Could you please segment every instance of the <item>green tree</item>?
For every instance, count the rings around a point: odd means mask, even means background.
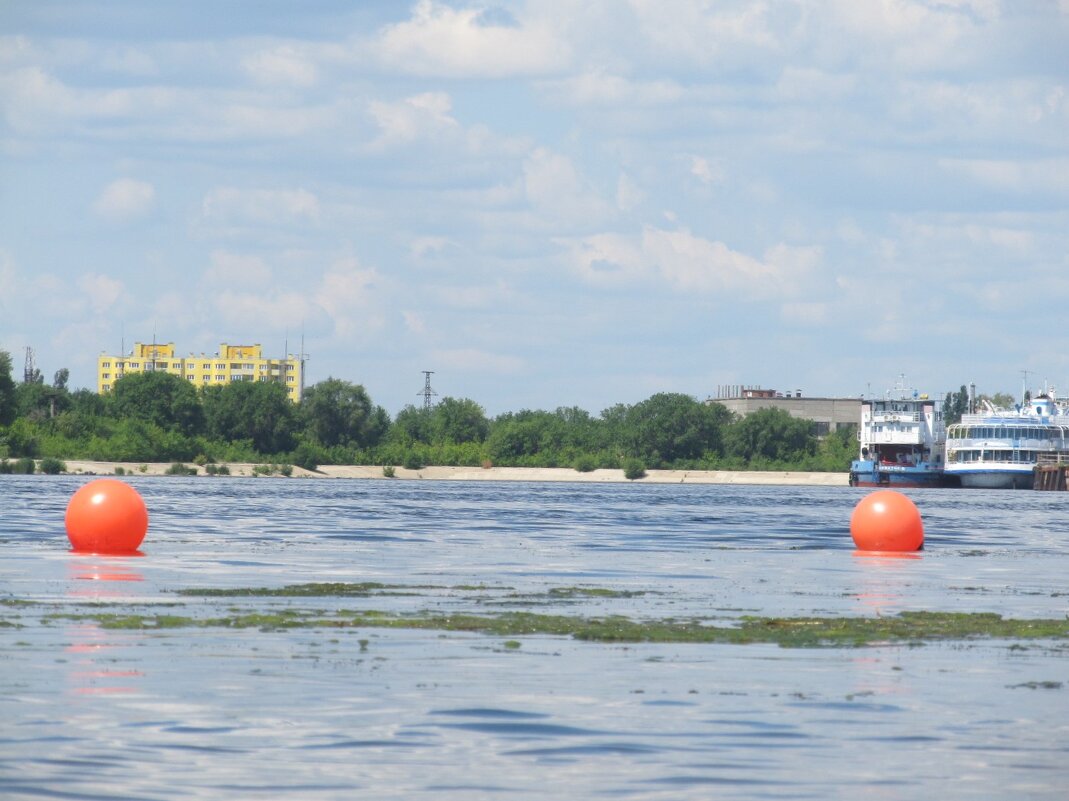
[[[639,457],[652,465],[667,465],[678,460],[700,459],[707,454],[716,454],[721,451],[723,428],[731,420],[731,413],[721,404],[704,404],[687,395],[676,393],[660,393],[629,408],[624,416],[621,434],[622,443],[628,454]]]
[[[363,386],[338,379],[329,378],[308,388],[301,405],[301,411],[309,431],[321,444],[330,447],[339,445],[365,448],[378,445],[389,427],[388,415],[382,407],[375,406]]]
[[[6,351],[0,349],[0,425],[8,426],[13,422],[17,414],[17,406],[16,387],[12,375],[12,362],[10,354]]]
[[[458,399],[446,397],[432,409],[430,432],[433,443],[445,443],[484,442],[489,431],[489,423],[481,406],[469,399]]]
[[[813,454],[816,447],[813,421],[792,417],[785,409],[765,408],[752,413],[731,425],[726,434],[726,448],[729,453],[749,461],[760,458],[777,461],[791,461]]]
[[[287,389],[279,383],[270,382],[236,381],[225,385],[205,387],[202,391],[202,400],[207,429],[211,437],[234,441],[249,440],[260,454],[273,454],[291,451],[297,442],[298,418],[297,409],[289,399]]]
[[[408,404],[396,416],[389,432],[389,438],[393,441],[405,445],[417,442],[430,443],[432,439],[433,417],[433,410]]]
[[[112,412],[116,417],[141,420],[158,426],[163,429],[178,431],[186,435],[193,435],[203,430],[203,411],[195,388],[186,380],[172,374],[160,371],[127,374],[116,381],[108,397]]]
[[[944,424],[948,425],[960,422],[962,415],[968,411],[969,403],[969,394],[965,385],[962,385],[957,393],[949,392],[944,400],[943,409]]]

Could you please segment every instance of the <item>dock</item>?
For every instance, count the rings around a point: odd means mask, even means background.
[[[1034,474],[1033,489],[1047,491],[1067,491],[1067,476],[1069,476],[1069,462],[1062,461],[1059,458],[1041,455],[1039,460],[1033,469]]]

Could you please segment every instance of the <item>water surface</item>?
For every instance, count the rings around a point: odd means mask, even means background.
[[[235,599],[181,597],[176,589],[275,587],[308,582],[379,582],[427,589],[368,598],[243,598],[241,606],[494,612],[517,609],[568,615],[622,614],[634,618],[699,617],[727,624],[743,615],[891,615],[906,610],[994,612],[1010,617],[1061,618],[1069,611],[1069,498],[1065,493],[912,491],[926,523],[926,549],[914,559],[856,555],[848,531],[849,514],[865,491],[843,488],[181,478],[132,478],[150,508],[151,528],[140,558],[72,555],[61,526],[66,502],[85,477],[4,477],[0,482],[0,609],[10,626],[0,629],[0,797],[68,799],[366,798],[1063,798],[1069,778],[1069,643],[980,641],[857,648],[786,649],[771,645],[598,644],[545,635],[514,638],[414,630],[241,629],[107,630],[88,620],[48,619],[44,612],[110,604],[186,614],[224,614]],[[553,592],[564,587],[629,591],[624,598]]]

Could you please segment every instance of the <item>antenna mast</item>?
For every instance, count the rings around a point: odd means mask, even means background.
[[[25,346],[24,378],[24,383],[28,384],[36,382],[37,374],[34,357],[34,352],[31,346]]]
[[[432,407],[432,397],[438,394],[431,388],[430,377],[433,373],[433,371],[422,371],[425,376],[425,384],[423,390],[417,394],[423,396],[423,408],[429,411]]]

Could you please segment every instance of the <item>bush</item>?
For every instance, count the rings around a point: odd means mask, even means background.
[[[179,462],[174,462],[165,472],[166,475],[186,476],[197,475],[197,467],[189,467],[183,463]]]
[[[41,473],[52,475],[56,475],[62,472],[66,472],[67,468],[64,462],[58,459],[51,457],[47,457],[41,460],[39,468]]]
[[[383,476],[387,478],[394,478],[396,474],[395,467],[391,465],[386,465],[382,467]]]
[[[6,459],[2,459],[0,462],[0,474],[11,474],[13,471],[13,465]]]
[[[645,466],[642,461],[636,458],[627,458],[624,462],[623,466],[625,478],[629,480],[634,480],[644,478],[646,474]]]
[[[29,457],[22,457],[13,463],[11,472],[15,474],[25,475],[29,475],[34,473],[36,469],[36,465],[35,460]]]
[[[310,471],[315,471],[319,464],[323,462],[321,453],[315,446],[307,442],[301,441],[293,452],[293,464]]]
[[[281,475],[288,478],[292,476],[293,466],[289,464],[283,464],[279,466],[278,471]]]
[[[229,468],[225,465],[217,465],[213,463],[208,463],[205,467],[206,473],[211,476],[224,475],[229,475],[230,473]]]
[[[405,455],[403,463],[403,468],[411,470],[421,470],[425,465],[419,453],[412,451]]]
[[[596,469],[596,462],[593,456],[589,454],[582,454],[575,459],[573,466],[576,471],[581,472],[590,472]]]
[[[113,473],[117,476],[126,476],[126,470],[121,466],[116,466]]]

